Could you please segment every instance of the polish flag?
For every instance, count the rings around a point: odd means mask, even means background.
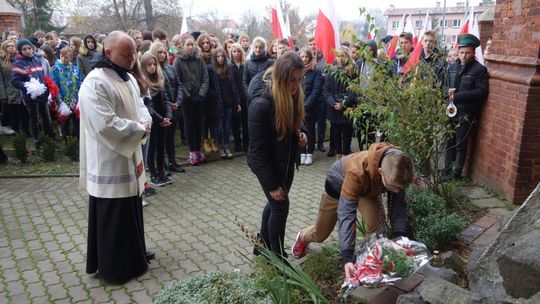
[[[293,46],[290,30],[290,26],[288,22],[284,19],[281,7],[280,0],[275,0],[274,5],[271,9],[272,13],[272,31],[275,38],[279,40],[285,38],[289,40],[290,49],[294,49],[294,44]]]
[[[415,32],[412,20],[410,13],[407,17],[404,29],[404,30],[402,31],[411,33],[413,35],[412,46],[414,47],[418,40],[418,37],[416,36],[416,32]]]
[[[479,46],[475,49],[475,57],[477,61],[483,65],[484,65],[485,61],[484,60],[482,48],[483,47]],[[479,38],[480,37],[478,21],[478,15],[474,18],[474,22],[470,32],[472,34]]]
[[[474,7],[472,7],[470,12],[467,18],[461,27],[458,35],[464,34],[471,33],[472,26],[474,22]],[[458,41],[456,40],[454,47],[455,48],[457,49],[458,47]]]
[[[335,58],[334,50],[339,44],[339,31],[337,19],[334,8],[333,1],[329,0],[324,0],[319,9],[315,29],[315,43],[321,50],[327,63],[332,64]]]
[[[399,35],[403,32],[404,28],[406,15],[404,14],[392,39],[390,42],[387,53],[389,58],[392,58],[395,54],[396,51],[399,47],[399,43],[398,45],[399,39]]]
[[[405,74],[413,68],[420,60],[420,56],[423,49],[422,41],[424,33],[429,30],[431,30],[431,24],[430,20],[429,11],[427,11],[422,30],[421,30],[418,41],[414,44],[414,49],[412,53],[409,57],[402,70],[404,74]]]
[[[181,35],[189,35],[189,30],[187,24],[187,20],[185,14],[183,16],[181,27],[181,32],[180,30]]]

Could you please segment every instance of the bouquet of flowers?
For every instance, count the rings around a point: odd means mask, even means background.
[[[30,95],[31,99],[35,99],[45,93],[47,89],[45,85],[35,78],[31,78],[29,81],[24,83],[24,85],[28,94]]]
[[[408,277],[422,266],[429,261],[427,248],[424,244],[410,240],[404,236],[394,240],[389,239],[380,235],[372,235],[356,248],[357,259],[354,264],[355,270],[355,277],[344,282],[342,288],[347,293],[360,285],[367,287],[376,287],[385,283],[390,283]]]
[[[56,117],[58,121],[63,122],[69,120],[71,113],[72,113],[68,106],[65,103],[61,102],[60,101],[58,108],[56,112]]]

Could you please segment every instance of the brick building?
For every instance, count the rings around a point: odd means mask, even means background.
[[[444,35],[441,38],[441,42],[449,47],[456,42],[459,31],[465,20],[469,11],[466,8],[463,2],[458,2],[456,7],[446,7],[444,14],[444,24],[443,23],[443,8],[438,0],[436,7],[424,8],[391,8],[385,11],[385,16],[387,16],[387,35],[394,35],[398,28],[403,15],[410,15],[417,36],[424,25],[425,17],[428,10],[432,20],[438,21],[438,28],[442,29],[444,25]],[[494,7],[494,4],[479,5],[481,6],[475,6],[474,9],[475,17]]]
[[[485,58],[489,74],[489,94],[483,109],[470,170],[470,175],[474,181],[487,186],[513,203],[521,204],[540,181],[540,0],[525,0],[521,1],[497,0],[492,24],[487,20],[478,22],[481,35],[487,35],[490,31],[493,41],[490,53]]]
[[[14,30],[22,34],[24,28],[22,18],[22,13],[13,7],[5,0],[0,0],[0,33],[10,30]]]

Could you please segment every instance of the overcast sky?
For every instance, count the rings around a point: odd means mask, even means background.
[[[341,20],[349,20],[359,18],[358,8],[362,7],[379,9],[383,10],[388,9],[392,5],[398,8],[435,7],[437,0],[416,0],[412,1],[400,0],[333,0],[336,13]],[[231,18],[238,20],[244,11],[251,9],[261,16],[265,14],[265,8],[273,4],[275,0],[246,0],[242,1],[220,0],[195,0],[191,14],[193,16],[203,13],[211,9],[215,9]],[[318,12],[319,3],[327,0],[287,0],[288,2],[297,7],[302,15],[307,15]],[[447,0],[447,7],[455,6],[457,2],[467,2],[467,0]],[[479,0],[468,0],[470,5],[478,5]],[[444,0],[439,0],[442,7]]]

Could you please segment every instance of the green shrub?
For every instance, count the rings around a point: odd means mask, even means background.
[[[79,151],[78,142],[77,138],[73,137],[68,137],[66,142],[65,144],[64,153],[70,160],[74,161],[78,161],[79,159]]]
[[[15,151],[15,155],[17,159],[19,159],[22,163],[26,163],[28,158],[28,152],[26,142],[26,137],[24,133],[25,132],[21,132],[15,136],[12,141],[12,144]]]
[[[289,285],[287,282],[287,278],[281,275],[276,268],[269,263],[267,259],[261,256],[259,256],[254,258],[254,267],[253,278],[257,287],[266,291],[272,300],[273,303],[280,303],[284,304],[289,303],[300,303],[304,297],[304,295],[300,288],[294,285]]]
[[[164,288],[156,297],[154,303],[159,304],[187,303],[208,304],[222,304],[220,303],[242,304],[272,303],[269,297],[260,290],[256,288],[254,281],[248,277],[234,272],[212,272],[200,276],[191,278],[184,281],[178,281],[171,284]]]
[[[447,211],[444,199],[430,191],[424,191],[418,187],[412,186],[407,191],[407,195],[409,202],[409,206],[412,216],[410,222],[413,238],[423,243],[431,250],[439,249],[448,245],[453,240],[457,238],[459,234],[464,228],[466,223],[462,218],[455,214]]]
[[[306,273],[310,275],[315,281],[319,281],[326,280],[336,281],[340,278],[336,277],[337,268],[342,272],[341,263],[341,259],[339,251],[339,244],[335,242],[329,244],[322,247],[320,251],[316,252],[313,256],[309,257],[302,265],[302,267]]]
[[[51,162],[55,160],[55,153],[56,147],[54,141],[49,137],[42,134],[39,137],[39,141],[40,141],[42,145],[41,156],[42,159],[47,162]]]

